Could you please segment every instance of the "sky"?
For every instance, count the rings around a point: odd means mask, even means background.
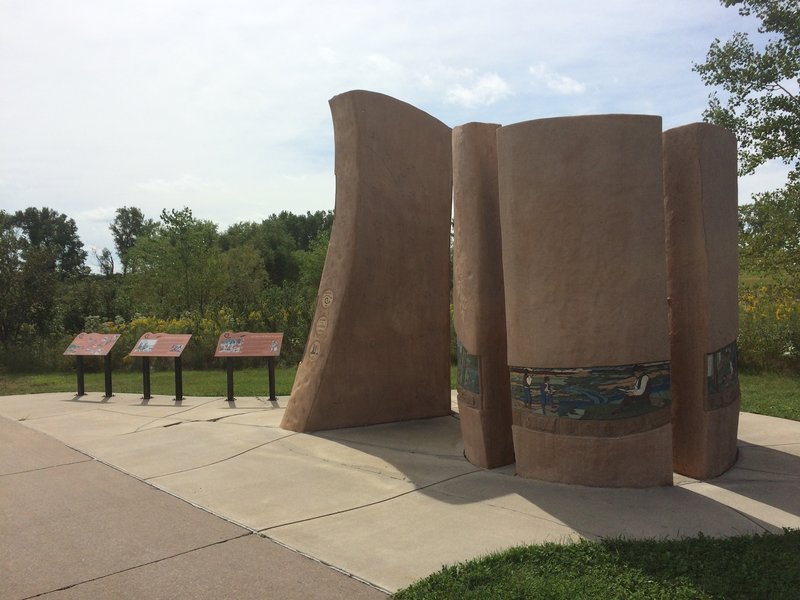
[[[460,0],[293,0],[0,0],[0,210],[15,211],[31,206],[52,208],[74,219],[86,250],[114,246],[108,227],[120,206],[135,206],[156,220],[162,209],[189,207],[197,218],[218,222],[221,230],[239,221],[258,221],[283,210],[298,213],[334,209],[333,136],[328,99],[347,90],[363,89],[384,93],[414,105],[453,127],[473,120],[506,124],[546,117],[612,113],[660,114],[665,129],[701,120],[709,92],[691,66],[704,60],[710,43],[739,31],[754,32],[758,23],[713,0]],[[749,201],[750,194],[782,187],[788,169],[779,163],[764,166],[753,176],[740,179],[739,202]]]

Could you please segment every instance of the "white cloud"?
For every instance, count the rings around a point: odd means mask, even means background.
[[[184,174],[174,179],[151,179],[138,185],[138,188],[149,193],[160,194],[174,194],[198,192],[202,192],[214,188],[222,187],[222,183],[218,181],[205,181],[192,175]]]
[[[88,221],[86,222],[105,224],[109,223],[114,219],[116,212],[116,208],[111,206],[104,206],[102,207],[96,207],[86,210],[81,211],[75,215],[74,214],[76,221]]]
[[[0,79],[3,83],[0,141],[0,209],[9,210],[45,205],[73,216],[97,206],[137,206],[153,218],[164,208],[192,207],[196,217],[225,223],[286,210],[301,212],[334,207],[333,136],[327,99],[351,89],[375,90],[408,102],[452,126],[475,120],[505,124],[547,116],[616,112],[650,112],[663,115],[665,128],[699,120],[709,94],[690,65],[703,59],[711,41],[739,29],[752,30],[736,12],[713,1],[681,0],[657,3],[623,0],[536,3],[463,1],[455,12],[450,4],[409,0],[404,3],[306,0],[289,4],[256,0],[146,0],[110,3],[104,0],[0,2]],[[80,233],[85,245],[110,246],[107,224],[101,214],[80,221]],[[742,182],[754,191],[773,187],[778,176]]]
[[[568,95],[574,95],[583,94],[586,89],[584,84],[570,77],[551,70],[541,63],[529,67],[529,73],[538,81],[542,83],[549,89],[559,94]]]
[[[339,62],[338,57],[336,53],[332,48],[328,47],[323,47],[319,49],[318,55],[320,59],[327,64],[333,65]]]
[[[470,108],[482,105],[490,105],[506,98],[511,94],[511,89],[504,79],[493,72],[478,76],[472,75],[468,84],[458,84],[451,87],[447,90],[446,101],[452,104],[458,104],[466,108]]]

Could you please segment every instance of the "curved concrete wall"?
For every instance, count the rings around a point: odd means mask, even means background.
[[[454,321],[459,340],[458,397],[460,421],[466,458],[474,464],[486,468],[493,468],[514,462],[511,422],[510,390],[506,354],[506,333],[497,173],[496,124],[470,123],[453,129],[454,268]]]
[[[667,239],[669,312],[672,359],[672,412],[674,465],[677,472],[696,478],[709,478],[721,474],[735,462],[740,398],[735,344],[738,333],[738,257],[737,152],[735,136],[730,132],[714,125],[698,123],[664,131],[664,175]]]
[[[336,211],[313,324],[281,427],[297,431],[313,431],[450,414],[449,367],[449,237],[451,198],[451,128],[422,111],[388,96],[356,90],[335,97],[330,101],[335,133]]]
[[[526,477],[591,485],[642,487],[672,483],[672,459],[669,396],[669,349],[667,322],[662,165],[661,118],[647,116],[611,115],[535,120],[498,129],[499,188],[509,365],[511,372],[513,432],[518,474]]]

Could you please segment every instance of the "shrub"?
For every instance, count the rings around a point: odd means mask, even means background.
[[[800,299],[787,290],[774,286],[745,286],[740,290],[739,303],[739,331],[738,352],[740,367],[745,370],[762,371],[767,370],[796,372],[800,371]]]

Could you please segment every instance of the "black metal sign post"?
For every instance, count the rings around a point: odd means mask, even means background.
[[[86,395],[84,376],[83,356],[103,356],[105,373],[105,398],[112,396],[111,381],[111,359],[110,352],[116,342],[120,338],[120,334],[89,333],[82,332],[72,341],[63,354],[67,356],[75,356],[77,360],[76,370],[77,374],[77,397]]]
[[[182,372],[182,366],[181,357],[175,357],[175,401],[178,402],[182,401],[183,397]]]
[[[104,377],[105,397],[109,399],[112,395],[112,371],[111,358],[110,354],[106,354],[104,358]]]
[[[150,388],[150,361],[149,357],[142,357],[143,390],[143,399],[147,400],[151,399]]]
[[[234,402],[234,390],[233,361],[231,357],[226,357],[227,388],[227,402]]]
[[[128,355],[134,357],[141,357],[143,361],[144,400],[149,400],[151,396],[150,391],[150,358],[171,358],[175,360],[174,366],[175,386],[175,401],[180,403],[183,399],[183,387],[181,355],[192,336],[191,334],[178,334],[145,332]]]
[[[76,365],[77,379],[77,396],[84,396],[85,392],[84,371],[83,356],[79,355],[76,357],[77,361]]]
[[[270,401],[277,401],[276,395],[275,376],[275,357],[271,355],[268,359],[268,366],[269,388],[269,397]]]
[[[234,402],[234,393],[233,358],[264,357],[268,357],[269,397],[270,401],[276,401],[275,368],[275,357],[279,355],[284,333],[242,332],[223,332],[220,336],[214,358],[225,358],[227,377],[227,402]]]

